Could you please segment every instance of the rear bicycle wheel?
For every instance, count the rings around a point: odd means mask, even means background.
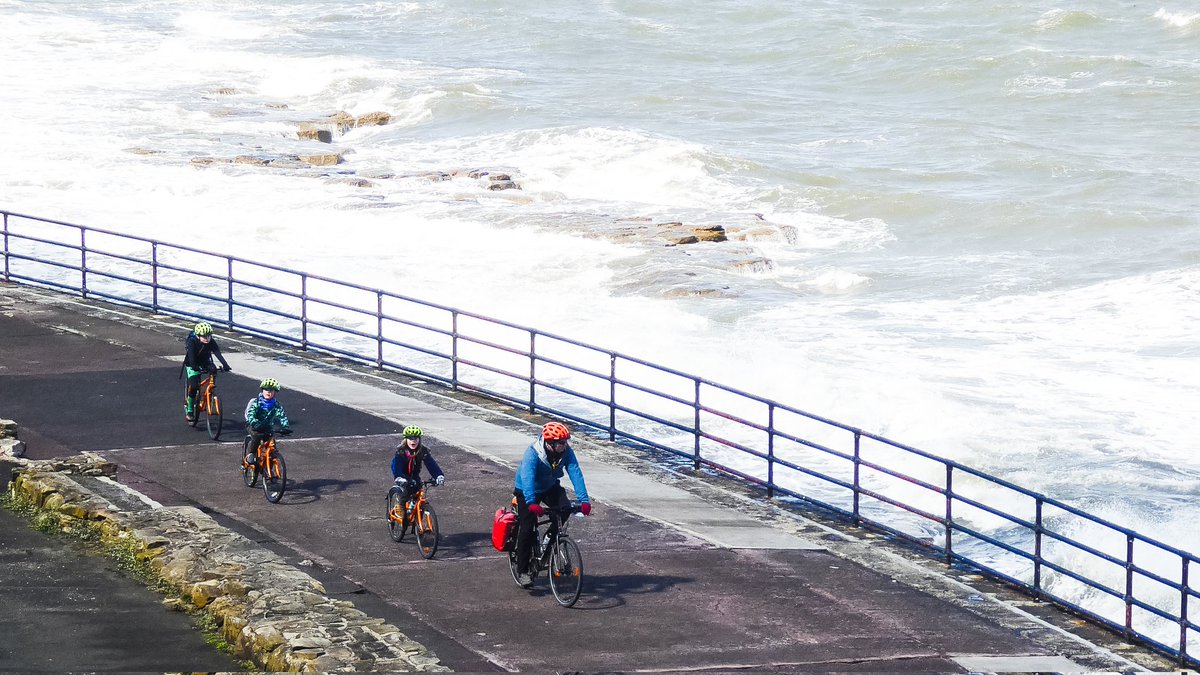
[[[560,536],[555,543],[550,558],[548,575],[552,592],[557,602],[564,607],[571,607],[578,599],[581,593],[583,572],[581,554],[578,547],[573,540]]]
[[[415,526],[417,543],[422,557],[426,559],[432,559],[436,553],[439,541],[438,519],[436,513],[432,507],[426,504],[422,508],[416,520]]]
[[[514,581],[517,585],[523,588],[527,587],[520,582],[519,577],[521,571],[518,567],[517,554],[515,550],[514,550],[508,552],[510,569],[511,574]]]
[[[509,557],[510,571],[514,581],[519,586],[523,588],[529,588],[532,584],[532,580],[536,577],[537,567],[537,562],[540,558],[541,553],[539,549],[539,543],[543,535],[541,528],[535,528],[529,563],[524,571],[518,567],[517,553],[515,544],[512,551],[509,551]],[[530,585],[525,585],[520,582],[519,577],[523,572],[528,573],[530,577]]]
[[[403,523],[405,506],[401,500],[401,494],[396,488],[389,492],[387,499],[388,505],[387,513],[389,533],[390,538],[396,542],[402,541],[405,532]]]
[[[215,394],[209,397],[206,413],[206,425],[208,434],[213,441],[218,440],[222,429],[223,422],[219,397]]]
[[[276,450],[269,457],[263,470],[263,487],[266,500],[271,503],[278,503],[281,499],[286,488],[286,464],[282,455]]]
[[[248,435],[244,442],[239,458],[242,468],[244,483],[247,487],[255,487],[258,476],[258,470],[257,463],[247,463],[245,457],[249,450],[251,439]]]

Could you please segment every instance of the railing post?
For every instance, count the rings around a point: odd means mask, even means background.
[[[953,515],[952,511],[953,497],[953,465],[946,463],[946,488],[945,495],[946,499],[945,508],[945,543],[944,548],[946,565],[951,565],[953,558],[953,547],[952,543],[953,525]]]
[[[1188,627],[1189,573],[1189,558],[1183,556],[1182,560],[1181,583],[1181,599],[1179,623],[1180,625],[1180,643],[1179,652],[1182,661],[1187,658]]]
[[[3,232],[4,264],[4,281],[7,282],[10,280],[10,268],[9,245],[9,213],[4,211],[3,218]]]
[[[308,316],[307,312],[308,306],[307,302],[308,298],[307,287],[307,274],[301,274],[301,343],[300,345],[301,349],[307,351],[308,347],[308,340],[307,336],[308,326]]]
[[[1126,584],[1124,602],[1125,600],[1125,630],[1127,635],[1132,634],[1133,565],[1134,539],[1133,535],[1127,534],[1126,578]]]
[[[852,522],[856,525],[861,525],[862,520],[860,515],[861,487],[861,434],[857,429],[854,433],[853,464],[853,489]]]
[[[377,289],[377,306],[376,310],[377,328],[377,347],[376,364],[379,369],[383,369],[383,347],[384,343],[383,336],[383,292]]]
[[[158,241],[151,241],[151,262],[152,284],[152,309],[156,314],[159,309],[159,290],[158,267]]]
[[[87,285],[87,258],[86,235],[86,228],[79,226],[80,240],[80,249],[81,261],[80,268],[81,276],[80,287],[81,295],[85,300],[88,296]]]
[[[697,376],[694,381],[694,469],[697,470],[701,467],[701,445],[700,414],[700,398],[701,380]]]
[[[459,391],[458,370],[458,363],[459,359],[458,354],[459,335],[458,318],[459,316],[457,310],[451,310],[451,317],[452,321],[451,330],[451,383],[453,391]]]
[[[610,352],[609,395],[609,441],[615,441],[616,435],[616,405],[615,401],[616,377],[616,368],[617,356],[615,352]]]
[[[774,447],[775,431],[774,426],[775,404],[772,402],[768,404],[768,412],[767,431],[768,435],[767,458],[768,463],[767,482],[767,495],[768,499],[773,498],[775,489],[774,476],[774,465],[775,461],[774,452]]]
[[[232,256],[227,256],[227,328],[232,331],[234,323],[234,293],[233,260]]]
[[[1035,502],[1035,519],[1034,534],[1035,538],[1034,547],[1034,563],[1033,586],[1035,593],[1035,597],[1042,599],[1041,579],[1042,571],[1042,558],[1043,536],[1044,529],[1043,522],[1043,500],[1039,495]]]
[[[533,414],[536,410],[535,393],[536,371],[535,373],[536,355],[536,332],[531,329],[530,333],[529,352],[530,356],[529,375],[529,412]]]

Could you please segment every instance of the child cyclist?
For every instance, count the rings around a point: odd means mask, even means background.
[[[391,468],[395,483],[393,491],[399,491],[401,498],[400,503],[407,503],[408,499],[420,489],[420,471],[423,464],[438,486],[444,485],[445,479],[443,472],[422,440],[423,432],[419,426],[410,425],[403,429],[403,440],[397,448],[391,464]]]
[[[247,464],[255,465],[257,458],[257,451],[262,442],[273,435],[274,425],[279,424],[281,434],[286,435],[291,433],[289,420],[282,404],[276,398],[280,385],[274,378],[266,378],[260,384],[260,394],[248,402],[245,411],[245,419],[250,440],[245,459]]]
[[[196,324],[192,332],[186,339],[186,348],[183,365],[187,376],[185,399],[185,419],[189,423],[195,420],[195,406],[202,374],[206,371],[216,370],[213,360],[214,355],[221,362],[223,371],[229,372],[231,368],[221,353],[220,347],[213,335],[213,328],[206,322],[201,322]]]

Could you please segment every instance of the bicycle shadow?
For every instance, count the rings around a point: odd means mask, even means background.
[[[694,582],[695,578],[666,575],[653,575],[649,574],[597,575],[588,573],[585,560],[584,577],[580,601],[572,609],[585,610],[607,610],[626,605],[628,596],[662,593],[676,586]],[[551,590],[545,580],[543,572],[541,579],[544,583],[536,586],[531,592],[536,595],[551,595]]]
[[[324,496],[341,493],[353,486],[368,483],[366,479],[341,480],[335,479],[306,479],[296,480],[289,478],[287,482],[286,501],[295,504],[306,504],[318,501]]]
[[[490,533],[476,532],[461,532],[448,534],[443,532],[439,537],[439,546],[437,554],[437,558],[468,558],[477,556],[479,550],[485,546],[488,551],[495,552],[491,545]]]

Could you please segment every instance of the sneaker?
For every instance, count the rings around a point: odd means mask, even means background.
[[[185,415],[185,421],[189,422],[189,423],[195,420],[195,418],[194,414],[190,412],[186,412]]]
[[[532,586],[533,581],[532,576],[527,573],[519,574],[517,578],[517,583],[521,586],[527,588]]]

